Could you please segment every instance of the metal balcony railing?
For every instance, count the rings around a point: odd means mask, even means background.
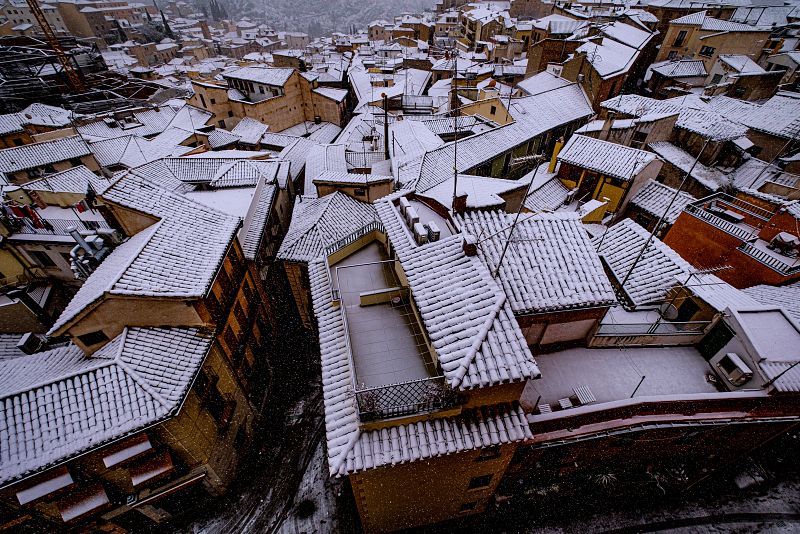
[[[456,405],[458,401],[457,395],[447,384],[443,376],[429,378],[375,387],[355,389],[355,395],[361,421],[364,422],[393,417],[404,416],[450,408]]]
[[[365,235],[375,230],[386,233],[383,224],[379,221],[373,221],[329,245],[325,249],[326,257],[353,243]]]
[[[688,322],[668,322],[646,323],[623,323],[617,324],[605,323],[600,325],[595,335],[601,336],[677,336],[691,334],[702,334],[711,323],[710,321],[692,321]]]
[[[756,247],[749,243],[743,243],[737,249],[750,256],[761,263],[769,267],[779,273],[785,276],[789,276],[800,272],[800,264],[790,264],[788,261],[796,262],[796,258],[787,257],[787,261],[783,261]]]
[[[702,220],[712,225],[729,234],[742,240],[746,240],[753,237],[754,232],[741,227],[718,216],[706,210],[701,206],[690,204],[686,206],[685,211]]]
[[[45,224],[45,228],[36,228],[32,223],[25,219],[17,219],[15,223],[14,233],[21,234],[63,235],[68,235],[67,228],[74,227],[80,231],[85,230],[91,230],[104,229],[111,230],[111,227],[104,221],[87,221],[75,219],[43,219],[42,220]]]

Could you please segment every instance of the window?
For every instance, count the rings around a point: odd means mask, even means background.
[[[477,501],[470,501],[472,502],[467,502],[462,504],[459,511],[462,512],[466,512],[474,510],[477,506]]]
[[[12,139],[15,146],[22,146],[25,144],[23,140],[19,138]]]
[[[215,98],[210,98],[210,102],[212,106],[213,105],[217,103],[216,102]]]
[[[715,84],[719,83],[722,78],[722,75],[720,74],[716,74],[712,77],[711,84]]]
[[[500,446],[491,446],[493,447],[482,448],[475,460],[476,462],[480,462],[495,459],[501,456]]]
[[[355,188],[354,191],[354,195],[357,196],[366,196],[366,190],[363,188]]]
[[[234,115],[232,111],[229,111],[228,113],[228,117],[233,117]]]
[[[715,48],[708,46],[704,46],[699,50],[699,55],[706,57],[711,57],[713,56],[715,52]]]
[[[687,34],[687,30],[680,30],[673,44],[674,47],[679,47],[683,45]]]
[[[40,251],[30,251],[29,253],[36,263],[45,268],[50,268],[57,267],[55,263],[46,252]]]
[[[492,474],[491,474],[474,477],[471,479],[468,486],[468,490],[485,488],[489,486],[493,476]]]
[[[219,119],[218,124],[219,127],[224,129],[225,128],[225,124],[224,120],[220,120]]]
[[[677,59],[678,55],[678,53],[677,52],[673,50],[668,53],[668,60],[672,61],[673,60]]]
[[[203,94],[199,94],[202,105],[203,108],[207,107],[207,105]]]
[[[103,331],[96,331],[77,336],[80,342],[87,346],[91,346],[109,340]]]
[[[495,115],[497,110],[496,107],[497,106],[491,106],[490,109],[490,113],[491,115]]]

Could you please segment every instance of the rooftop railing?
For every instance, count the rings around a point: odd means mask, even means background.
[[[43,218],[41,219],[45,226],[44,228],[37,228],[32,223],[25,219],[17,219],[12,233],[23,234],[62,235],[69,235],[67,228],[74,227],[80,230],[91,230],[104,229],[111,230],[111,227],[104,221],[88,221],[77,219],[61,219]]]
[[[331,255],[345,247],[355,242],[370,232],[375,231],[385,232],[383,224],[379,221],[373,221],[345,236],[330,245],[326,246],[325,251],[326,257]]]
[[[710,321],[668,322],[644,323],[601,323],[595,335],[600,336],[682,336],[688,334],[696,334],[703,333],[707,327],[712,323]]]
[[[797,259],[788,257],[784,261],[756,247],[750,243],[745,242],[741,244],[737,249],[750,256],[761,263],[769,267],[779,273],[785,276],[789,276],[800,272],[800,264],[797,264]]]
[[[381,386],[356,388],[355,395],[361,421],[366,422],[375,420],[430,412],[454,407],[458,403],[457,395],[449,386],[442,376],[428,378]]]
[[[739,226],[735,223],[726,220],[696,204],[690,204],[686,206],[685,211],[702,220],[712,225],[729,234],[742,240],[746,240],[753,237],[756,229],[750,230]]]

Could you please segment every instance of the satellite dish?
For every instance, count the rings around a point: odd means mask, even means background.
[[[659,311],[660,315],[665,319],[670,321],[674,321],[678,316],[678,310],[672,303],[666,302],[660,306]]]

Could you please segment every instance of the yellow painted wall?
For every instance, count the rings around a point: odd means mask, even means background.
[[[479,451],[471,451],[395,466],[384,467],[350,475],[356,502],[365,532],[385,532],[429,524],[466,515],[482,512],[490,501],[516,449],[515,444],[500,447],[500,458],[478,462]],[[492,474],[491,484],[486,488],[467,490],[470,481],[473,477]],[[462,504],[476,502],[474,510],[461,512]]]

